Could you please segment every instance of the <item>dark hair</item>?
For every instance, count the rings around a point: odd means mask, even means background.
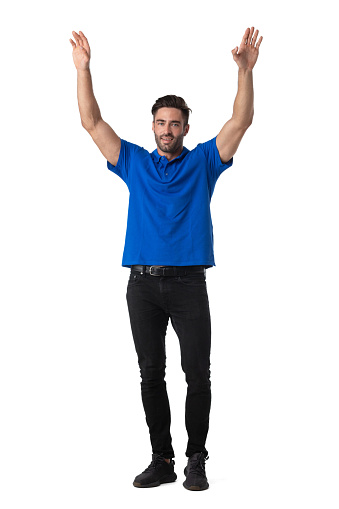
[[[158,99],[153,106],[151,111],[154,119],[156,113],[160,108],[164,107],[180,109],[184,117],[185,125],[187,125],[189,117],[189,112],[192,111],[187,105],[183,98],[179,97],[175,95],[167,95]]]

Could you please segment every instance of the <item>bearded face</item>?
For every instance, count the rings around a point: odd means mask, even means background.
[[[183,146],[183,140],[189,129],[189,125],[184,123],[184,119],[181,110],[174,108],[164,108],[159,109],[156,113],[152,128],[154,132],[156,144],[160,152],[166,153],[176,157],[181,153]]]
[[[169,153],[175,153],[183,147],[183,142],[184,134],[178,135],[180,136],[175,136],[174,137],[172,133],[165,133],[164,135],[160,136],[158,136],[155,132],[155,140],[156,144],[161,151]]]

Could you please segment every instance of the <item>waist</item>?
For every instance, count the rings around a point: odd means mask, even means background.
[[[140,274],[148,274],[154,276],[170,277],[177,276],[182,276],[192,274],[202,273],[205,274],[206,270],[205,266],[159,266],[131,265],[131,272],[136,272]]]

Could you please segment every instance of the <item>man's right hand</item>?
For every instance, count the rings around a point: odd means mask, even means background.
[[[73,49],[73,58],[77,71],[77,90],[78,102],[82,125],[88,132],[106,159],[114,166],[116,166],[119,158],[121,144],[121,140],[110,126],[102,119],[99,107],[94,95],[93,90],[91,75],[89,68],[90,58],[90,48],[87,39],[81,31],[77,33],[73,31],[72,33],[76,43],[70,38]]]
[[[90,55],[90,48],[87,39],[83,33],[79,30],[79,34],[74,31],[72,31],[73,36],[76,42],[70,39],[73,49],[73,59],[75,66],[77,70],[85,70],[89,69]]]

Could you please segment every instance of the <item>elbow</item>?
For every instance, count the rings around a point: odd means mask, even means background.
[[[253,108],[249,119],[248,127],[250,127],[252,125],[254,116],[254,111]]]
[[[251,113],[251,114],[245,117],[241,118],[234,116],[233,117],[235,124],[239,130],[239,131],[246,132],[247,129],[251,126],[253,121],[254,113]]]
[[[253,122],[254,112],[252,112],[248,119],[247,118],[245,124],[244,122],[245,127],[245,131],[246,130],[251,126]]]
[[[81,118],[81,124],[84,129],[89,132],[94,130],[96,126],[100,119],[101,118],[95,119],[86,119]]]
[[[244,132],[246,132],[248,128],[252,125],[253,119],[253,115],[252,117],[242,124],[241,129]]]
[[[81,120],[81,124],[83,128],[87,131],[89,131],[93,128],[91,123],[89,123],[89,122],[82,119]]]
[[[246,130],[252,125],[253,121],[253,115],[252,117],[247,124],[246,129]]]
[[[252,125],[254,116],[254,111],[253,111],[250,118],[249,124],[248,128],[249,127]]]

